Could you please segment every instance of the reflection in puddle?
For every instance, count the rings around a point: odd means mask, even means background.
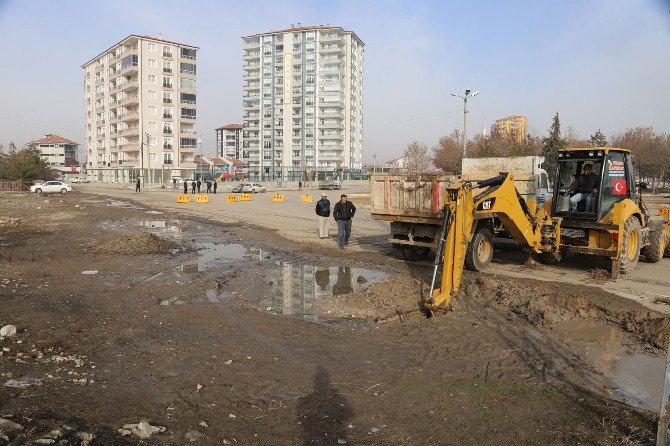
[[[302,316],[306,319],[316,320],[319,316],[311,311],[312,304],[315,300],[326,299],[336,296],[355,292],[365,288],[373,283],[386,278],[387,274],[380,271],[359,268],[343,267],[319,267],[311,265],[283,262],[278,265],[269,273],[274,277],[271,287],[271,300],[265,300],[259,303],[269,310],[279,314],[287,315]]]
[[[192,274],[209,269],[221,267],[221,266],[244,260],[255,261],[262,261],[267,256],[262,249],[253,247],[248,247],[241,244],[229,244],[204,243],[197,245],[199,258],[188,261],[181,265],[180,270],[185,273]]]
[[[581,356],[593,364],[599,374],[592,377],[588,386],[616,400],[620,401],[655,412],[659,412],[665,369],[665,358],[639,353],[632,354],[627,352],[622,340],[620,331],[616,328],[600,322],[577,320],[567,320],[559,323],[555,326],[555,330],[577,344],[577,349]]]
[[[150,229],[155,229],[161,232],[167,232],[180,233],[185,230],[180,226],[178,221],[152,220],[146,220],[139,222],[139,226]]]
[[[374,270],[348,267],[324,267],[292,262],[270,260],[270,254],[262,249],[233,243],[229,244],[203,243],[198,245],[198,257],[182,264],[179,268],[184,273],[191,274],[216,269],[218,273],[223,273],[227,269],[244,265],[244,272],[254,277],[254,282],[261,280],[269,285],[269,292],[260,292],[258,298],[249,297],[255,305],[278,314],[297,316],[315,320],[318,316],[311,311],[313,301],[356,292],[387,277],[386,273]],[[229,298],[234,292],[210,289],[206,291],[206,302],[217,303]],[[226,283],[224,278],[222,286]]]

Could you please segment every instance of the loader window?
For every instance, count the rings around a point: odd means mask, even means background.
[[[603,174],[600,214],[603,215],[610,211],[612,207],[615,203],[624,199],[630,196],[631,185],[626,170],[626,162],[624,153],[620,152],[611,152],[608,156]]]
[[[602,158],[594,158],[588,159],[583,158],[579,159],[568,159],[559,162],[559,171],[557,184],[557,190],[553,192],[555,196],[554,213],[568,213],[577,217],[593,218],[597,212],[600,189],[600,180],[602,172]]]

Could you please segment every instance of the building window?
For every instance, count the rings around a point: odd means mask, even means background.
[[[150,130],[157,130],[157,122],[153,121],[149,121],[148,124],[149,131]]]
[[[157,91],[155,90],[149,90],[148,93],[148,98],[151,99],[157,99]]]
[[[151,83],[156,83],[156,76],[154,75],[148,75],[148,82]]]
[[[170,122],[163,122],[163,133],[170,134],[172,133],[172,123]]]
[[[148,113],[151,115],[155,115],[157,114],[157,110],[156,106],[148,106]]]
[[[181,103],[196,104],[196,96],[195,94],[181,93],[180,95],[180,99]]]
[[[155,52],[156,50],[156,44],[148,41],[147,46],[148,51]]]
[[[153,152],[152,151],[149,155],[150,162],[151,161],[157,161],[157,154]],[[154,144],[149,144],[152,145],[156,145]]]
[[[195,119],[196,117],[196,111],[195,109],[181,108],[181,116],[182,118],[186,118]]]
[[[180,86],[183,88],[195,89],[195,81],[194,79],[184,78],[180,78]]]
[[[196,51],[195,49],[181,48],[181,57],[187,59],[195,60],[196,58]]]
[[[157,66],[156,59],[148,59],[148,66],[152,68],[155,68]]]
[[[180,72],[186,74],[190,74],[195,75],[196,73],[196,65],[192,63],[186,63],[182,62],[181,64],[180,62]]]

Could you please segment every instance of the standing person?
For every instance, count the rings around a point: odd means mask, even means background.
[[[202,183],[200,179],[198,179],[197,182],[197,191],[199,195],[201,192],[201,185]]]
[[[217,185],[218,181],[215,180],[213,186],[213,193],[216,194],[217,192]]]
[[[353,203],[347,201],[347,197],[346,194],[342,194],[339,202],[334,207],[333,216],[338,225],[338,245],[339,249],[344,249],[348,244],[351,231],[352,221],[351,221],[354,216],[356,209]]]
[[[298,190],[301,191],[302,191],[302,185],[303,187],[302,181],[299,181],[298,186]]]
[[[173,190],[176,190],[177,188],[177,179],[175,178],[173,178]]]
[[[211,193],[212,184],[210,180],[207,180],[206,183],[206,190],[208,194]]]
[[[319,235],[321,239],[328,238],[329,227],[330,207],[330,202],[327,197],[326,193],[322,193],[321,198],[316,204],[316,214],[318,215],[319,227]]]
[[[185,178],[183,184],[183,191],[184,195],[188,194],[188,182]]]
[[[141,185],[139,176],[136,181],[135,188],[135,192],[140,192]]]
[[[192,194],[195,194],[196,190],[196,182],[194,179],[191,183],[192,190]]]

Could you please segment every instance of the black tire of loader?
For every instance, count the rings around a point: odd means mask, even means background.
[[[482,271],[490,264],[493,254],[493,238],[489,229],[485,228],[479,228],[475,234],[472,240],[468,245],[465,258],[465,265],[467,269],[474,271]]]
[[[650,244],[641,249],[647,262],[654,263],[660,261],[663,257],[665,249],[665,243],[662,225],[658,224],[650,228],[649,238]]]
[[[641,250],[640,247],[642,239],[640,223],[636,216],[631,216],[626,221],[624,225],[624,235],[621,248],[620,261],[620,273],[625,274],[633,270],[638,262]],[[636,233],[637,246],[632,248],[633,250],[633,256],[629,258],[629,244],[633,233]]]

